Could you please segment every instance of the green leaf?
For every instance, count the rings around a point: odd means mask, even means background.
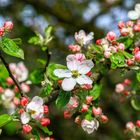
[[[31,74],[30,72],[29,79],[30,80],[31,80],[33,84],[40,84],[41,82],[42,80],[43,82],[44,76],[44,70],[42,69],[38,69],[34,70]]]
[[[137,72],[136,75],[137,80],[140,82],[140,72]]]
[[[12,121],[12,116],[11,116],[7,114],[2,114],[4,115],[0,115],[0,127],[1,127]]]
[[[130,59],[134,56],[133,55],[128,53],[129,52],[123,51],[122,50],[123,55],[128,59]]]
[[[69,102],[71,94],[69,93],[71,92],[60,91],[59,95],[56,101],[56,106],[59,108],[65,107],[65,105]]]
[[[136,98],[134,98],[131,100],[131,104],[134,109],[138,111],[140,111],[140,99]]]
[[[34,135],[35,139],[36,140],[40,140],[40,136],[38,131],[34,128],[33,127],[32,134]]]
[[[21,45],[22,43],[22,42],[21,38],[13,38],[15,39],[11,39],[18,45]]]
[[[95,84],[92,90],[89,91],[89,93],[92,97],[93,95],[93,100],[95,100],[99,98],[101,92],[102,86],[102,85]]]
[[[58,77],[54,75],[54,70],[57,69],[66,69],[66,66],[58,64],[52,63],[50,63],[47,69],[47,72],[46,73],[49,78],[55,81],[61,79],[59,78]]]
[[[3,43],[2,48],[2,49],[6,54],[16,57],[23,59],[24,59],[24,53],[22,49],[18,47],[16,43],[12,40],[8,38],[3,38],[2,41],[2,45]]]
[[[7,79],[5,78],[9,77],[9,74],[7,70],[4,65],[0,65],[0,79]]]
[[[119,53],[113,54],[110,56],[111,63],[111,67],[112,69],[116,69],[118,67],[124,67],[125,65],[125,57],[124,56],[121,52],[117,52]]]
[[[50,136],[53,135],[53,132],[48,129],[47,127],[42,127],[44,126],[39,125],[39,127],[42,131]]]
[[[52,88],[51,84],[48,83],[43,89],[41,92],[41,95],[44,97],[50,94],[51,93],[53,88]]]
[[[45,27],[45,45],[47,45],[53,38],[51,34],[53,30],[53,27],[49,25],[46,29]]]

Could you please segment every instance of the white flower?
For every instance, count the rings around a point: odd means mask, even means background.
[[[95,119],[91,121],[85,120],[82,121],[81,125],[84,131],[88,133],[89,134],[93,133],[95,129],[96,130],[97,130],[99,126],[99,122]]]
[[[91,42],[93,38],[94,33],[92,32],[90,32],[90,33],[86,35],[85,31],[83,30],[81,30],[77,33],[76,31],[75,35],[75,39],[79,44],[84,45],[89,45]]]
[[[136,20],[140,18],[140,4],[136,4],[135,7],[135,9],[128,12],[128,17],[132,20]]]
[[[6,100],[10,101],[11,100],[15,97],[15,92],[14,94],[13,90],[9,89],[6,89],[3,94],[2,96],[2,100]]]
[[[91,85],[92,84],[92,80],[87,76],[86,77],[86,73],[88,73],[94,65],[92,61],[91,60],[87,60],[79,61],[75,59],[71,59],[71,61],[67,61],[67,65],[68,69],[58,69],[54,70],[54,74],[60,78],[64,78],[64,80],[62,82],[62,87],[64,91],[69,91],[73,90],[77,82],[80,85],[89,84]]]
[[[28,123],[30,120],[30,118],[36,119],[37,120],[42,118],[44,113],[43,100],[41,97],[35,96],[27,106],[26,108],[26,112],[21,115],[21,122],[24,124]]]
[[[28,70],[25,66],[23,62],[19,62],[17,65],[14,63],[12,63],[9,65],[10,69],[19,82],[23,82],[23,81],[27,80],[28,76]]]

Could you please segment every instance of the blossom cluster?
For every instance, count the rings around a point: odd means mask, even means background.
[[[0,27],[0,38],[2,35],[3,37],[5,33],[8,32],[13,29],[13,23],[10,21],[6,21],[3,25],[3,27]]]
[[[13,114],[18,106],[19,106],[20,102],[20,100],[18,96],[19,94],[19,90],[17,86],[15,84],[11,77],[7,77],[5,81],[5,85],[3,87],[2,85],[0,86],[1,100],[3,106],[7,109],[8,113]],[[23,92],[28,93],[30,90],[30,81],[28,81],[28,70],[24,64],[23,62],[19,62],[18,64],[14,63],[10,63],[9,66],[10,69],[15,78],[20,82],[21,82],[21,88]]]

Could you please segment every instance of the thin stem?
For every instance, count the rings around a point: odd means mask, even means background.
[[[5,66],[8,72],[10,77],[11,77],[15,84],[18,88],[20,92],[21,96],[25,96],[25,95],[22,90],[20,84],[15,78],[12,73],[9,67],[9,64],[7,63],[2,55],[1,50],[0,52],[0,58],[3,63]]]
[[[47,48],[46,53],[47,57],[47,61],[45,67],[44,72],[46,72],[48,66],[51,58],[51,54]]]

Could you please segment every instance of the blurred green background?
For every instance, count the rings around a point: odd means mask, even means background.
[[[65,57],[69,52],[67,46],[75,41],[73,36],[76,31],[83,29],[87,32],[93,31],[95,35],[94,40],[104,37],[107,31],[114,30],[118,35],[117,25],[118,21],[122,20],[124,21],[128,20],[127,17],[127,12],[131,9],[133,9],[135,4],[139,2],[139,0],[0,0],[0,27],[5,20],[12,20],[14,23],[14,28],[10,35],[11,38],[18,37],[22,38],[23,42],[22,48],[24,49],[25,53],[25,63],[30,71],[41,66],[37,62],[37,58],[46,58],[45,53],[42,52],[39,47],[28,44],[28,39],[34,35],[34,31],[39,31],[42,35],[44,28],[50,24],[54,26],[54,40],[49,44],[49,48],[52,53],[51,61],[58,63],[64,63]],[[116,83],[121,81],[124,77],[119,78],[119,77],[114,76],[120,73],[117,71],[114,75],[111,71],[108,76],[104,78],[104,89],[101,96],[101,105],[104,110],[104,113],[107,114],[110,120],[108,124],[101,125],[97,132],[93,133],[92,135],[88,135],[79,127],[71,120],[64,120],[62,111],[56,109],[53,103],[50,108],[52,122],[52,126],[50,128],[54,133],[54,137],[58,140],[126,140],[127,138],[124,133],[125,123],[131,119],[135,120],[139,118],[138,112],[134,112],[129,103],[130,102],[120,103],[117,97],[114,93],[114,88]],[[12,140],[27,139],[22,135],[16,135],[16,132],[13,127],[13,124],[8,124],[8,129],[4,129],[2,135],[0,136],[0,140]],[[17,62],[21,60],[5,56],[8,62]],[[32,89],[33,94],[37,94],[38,90],[34,86]],[[127,75],[131,78],[133,76],[130,71]]]

